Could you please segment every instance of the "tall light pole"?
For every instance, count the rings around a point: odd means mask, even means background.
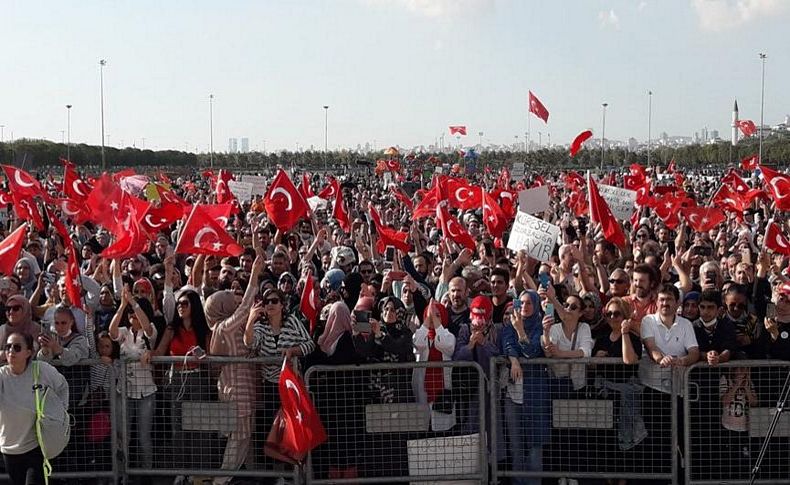
[[[761,86],[761,105],[760,116],[759,139],[759,146],[758,163],[762,163],[763,145],[763,132],[764,100],[764,91],[765,69],[765,60],[767,56],[763,53],[759,53],[759,57],[761,60],[762,65]]]
[[[647,164],[649,168],[651,161],[651,146],[652,138],[651,134],[652,122],[652,92],[650,89],[648,92],[649,103],[648,104],[648,135],[647,158]]]
[[[478,131],[479,141],[480,149],[482,152],[482,138],[484,134],[484,132],[480,131],[479,133]]]
[[[324,158],[325,172],[329,171],[328,170],[327,165],[328,138],[328,112],[329,106],[324,104],[323,108],[325,111],[325,139]]]
[[[103,69],[106,64],[106,60],[102,58],[99,62],[100,68],[100,93],[101,115],[101,156],[102,170],[105,170],[106,166],[105,151],[105,138],[104,109],[103,86]]]
[[[601,157],[600,168],[602,174],[603,172],[604,159],[605,151],[605,123],[606,109],[609,103],[602,103],[602,126],[601,149]]]
[[[210,105],[210,167],[213,168],[213,159],[214,155],[213,148],[213,103],[214,95],[210,93],[209,97]]]
[[[71,103],[66,105],[67,111],[67,160],[70,161],[70,111],[72,107]]]
[[[5,125],[0,125],[0,143],[3,143],[4,141],[4,131]]]

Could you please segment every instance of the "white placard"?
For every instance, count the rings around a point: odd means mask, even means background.
[[[512,169],[512,173],[515,175],[523,176],[525,173],[525,163],[523,162],[517,162],[513,164]]]
[[[607,203],[614,217],[619,220],[624,221],[630,220],[635,208],[635,202],[637,195],[635,191],[603,184],[598,185],[599,192],[602,197]]]
[[[406,441],[409,472],[410,477],[437,475],[460,475],[481,473],[480,458],[480,438],[478,433],[470,435],[441,437],[410,440]],[[410,485],[437,485],[448,482],[432,481],[423,481],[411,480]],[[477,483],[473,480],[467,481],[457,480],[452,483],[465,484]]]
[[[307,202],[313,212],[314,212],[320,209],[323,210],[327,210],[328,206],[328,202],[325,200],[317,196],[314,196],[307,199]]]
[[[518,195],[519,197],[519,211],[531,214],[535,214],[546,211],[550,206],[550,202],[548,190],[548,186],[544,185],[521,191]]]
[[[228,187],[235,197],[240,201],[248,201],[252,199],[253,193],[253,184],[248,182],[228,181]]]
[[[561,232],[560,227],[523,212],[519,211],[516,215],[515,221],[508,241],[507,248],[514,251],[526,250],[527,254],[532,257],[541,261],[549,261]]]
[[[251,183],[253,188],[251,193],[254,195],[260,195],[262,196],[266,194],[268,182],[267,177],[255,175],[250,175],[244,174],[241,178],[241,182]]]

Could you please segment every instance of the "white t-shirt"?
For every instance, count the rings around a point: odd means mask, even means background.
[[[675,316],[675,320],[671,327],[667,328],[661,321],[659,314],[653,314],[643,317],[641,327],[641,337],[643,341],[652,338],[658,348],[663,354],[675,357],[685,357],[691,348],[699,348],[693,326],[690,321],[680,316]],[[661,392],[670,393],[674,384],[677,393],[681,394],[683,369],[661,368],[646,351],[640,362],[640,378],[644,385]]]
[[[594,342],[591,336],[591,330],[588,324],[583,322],[579,322],[576,331],[576,341],[574,346],[573,335],[569,339],[563,330],[561,323],[556,323],[550,328],[549,335],[549,340],[556,345],[559,350],[567,351],[574,350],[582,350],[584,359],[590,357]],[[573,388],[577,390],[584,387],[586,379],[585,364],[551,364],[552,374],[556,377],[570,377],[573,383]]]

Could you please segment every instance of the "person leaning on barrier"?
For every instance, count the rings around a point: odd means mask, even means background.
[[[0,450],[12,485],[41,485],[45,483],[42,452],[37,438],[35,426],[35,399],[32,390],[34,386],[33,366],[31,364],[34,352],[32,335],[12,332],[3,340],[5,357],[9,365],[0,366]],[[39,372],[38,383],[45,390],[49,390],[62,404],[64,408],[68,409],[69,389],[66,380],[55,368],[45,362],[36,363]]]
[[[693,322],[696,339],[699,345],[700,361],[705,362],[712,366],[727,362],[733,358],[737,348],[735,327],[730,320],[720,318],[721,302],[721,293],[715,290],[706,290],[701,293],[698,301],[699,313],[699,318]]]
[[[650,358],[661,367],[686,366],[696,363],[699,359],[699,347],[695,335],[693,325],[686,319],[677,315],[679,292],[677,288],[667,283],[659,291],[657,300],[658,312],[654,314],[645,316],[642,321],[641,331],[643,342]]]
[[[765,331],[762,336],[762,347],[764,348],[768,358],[773,359],[790,361],[790,283],[786,282],[778,286],[774,294],[775,316],[765,318],[764,323]]]
[[[418,327],[413,336],[414,351],[417,362],[439,362],[452,360],[452,356],[455,349],[455,337],[447,328],[449,319],[446,308],[440,303],[431,300],[425,309],[423,317],[423,323]],[[417,402],[433,404],[446,392],[452,389],[452,370],[449,366],[442,368],[415,368],[413,372],[412,385]]]

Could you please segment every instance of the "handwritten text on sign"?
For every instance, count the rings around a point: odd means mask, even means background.
[[[607,203],[614,217],[619,220],[625,221],[630,219],[635,209],[636,191],[602,184],[598,184],[598,188],[600,194]]]
[[[246,182],[228,181],[228,187],[236,198],[241,201],[247,201],[252,199],[253,191],[253,184]]]
[[[507,247],[514,251],[525,250],[529,256],[542,261],[549,261],[561,231],[560,227],[520,211],[517,214],[508,242]]]

